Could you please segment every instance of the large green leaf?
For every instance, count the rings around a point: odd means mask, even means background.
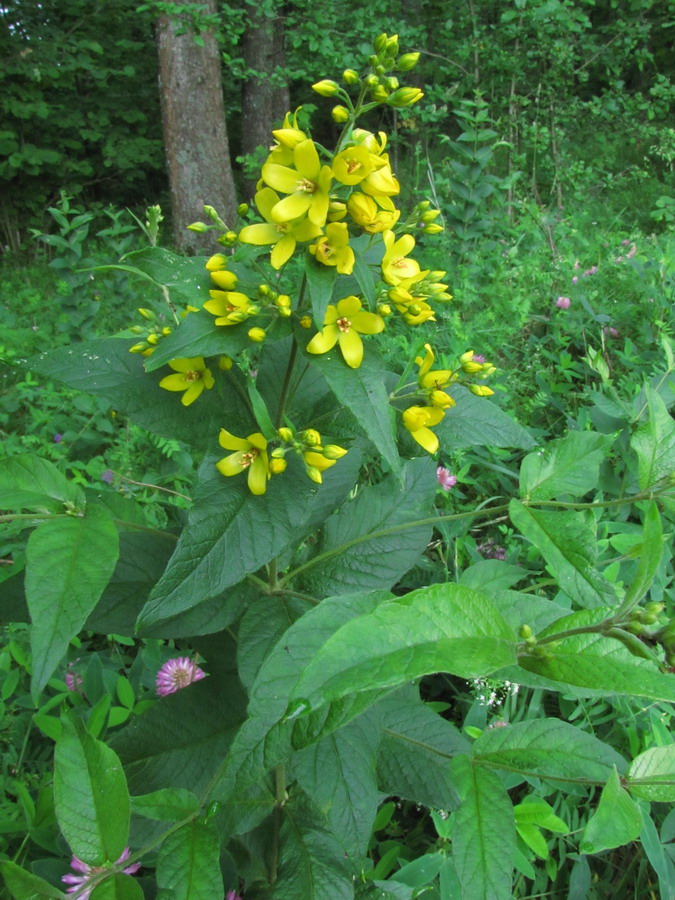
[[[15,900],[63,900],[67,895],[55,888],[45,880],[34,874],[28,872],[10,860],[1,860],[0,869],[10,895]]]
[[[430,539],[432,524],[403,528],[407,523],[428,517],[432,511],[432,503],[437,487],[434,462],[429,459],[419,459],[403,464],[403,486],[392,476],[387,476],[380,484],[363,488],[355,499],[343,505],[326,523],[316,550],[315,558],[307,563],[302,579],[303,589],[317,595],[331,595],[392,586],[414,565]]]
[[[477,397],[461,386],[453,386],[452,393],[457,405],[448,410],[442,421],[435,429],[444,451],[477,446],[512,447],[530,450],[536,443],[527,430],[520,425],[494,403],[485,398]]]
[[[131,798],[131,810],[133,814],[146,818],[159,821],[175,822],[197,812],[199,805],[198,800],[192,792],[182,788],[166,788]]]
[[[126,781],[120,760],[111,748],[88,733],[80,720],[63,716],[61,736],[55,749],[54,793],[55,811],[59,826],[74,855],[92,866],[100,866],[108,862],[115,862],[122,854],[128,843],[130,813],[130,804]]]
[[[420,699],[418,689],[409,684],[382,699],[375,707],[381,718],[382,733],[377,764],[379,785],[384,792],[436,809],[453,810],[458,804],[458,797],[451,779],[449,763],[454,756],[470,751],[470,742],[455,726],[439,715]]]
[[[624,845],[637,839],[642,829],[642,818],[638,806],[621,784],[618,773],[614,769],[602,791],[598,805],[594,813],[587,823],[580,841],[580,852],[587,854],[592,854]]]
[[[248,688],[253,684],[262,664],[273,647],[296,619],[309,610],[312,605],[309,601],[294,597],[278,597],[262,596],[248,607],[239,624],[237,646],[237,665],[239,677],[244,685]]]
[[[659,567],[663,553],[663,537],[661,520],[657,505],[654,501],[650,501],[646,506],[644,517],[643,536],[640,553],[640,562],[636,573],[626,592],[623,604],[626,607],[641,600],[649,589]]]
[[[271,480],[265,495],[257,496],[250,493],[244,476],[223,477],[215,466],[216,458],[207,457],[201,468],[193,506],[188,521],[164,575],[157,585],[139,618],[138,627],[143,633],[152,628],[154,634],[164,621],[181,614],[217,596],[252,573],[301,539],[315,502],[322,503],[323,492],[339,498],[350,488],[339,475],[339,461],[335,467],[338,472],[331,485],[332,470],[325,475],[325,484],[319,488],[304,475],[298,460],[292,459],[285,473]]]
[[[618,603],[613,587],[593,565],[597,551],[597,546],[594,528],[590,521],[580,512],[539,510],[528,507],[516,500],[512,500],[509,506],[509,513],[514,526],[537,547],[559,584],[561,590],[580,606],[588,608]]]
[[[188,314],[175,329],[172,334],[162,339],[145,363],[146,371],[151,372],[177,358],[236,356],[243,350],[252,347],[247,333],[251,325],[244,323],[232,326],[215,326],[215,317],[204,310]]]
[[[84,505],[85,496],[82,487],[68,480],[57,468],[54,464],[31,454],[23,454],[0,461],[0,509],[6,510],[31,509],[63,514],[66,504],[78,509]]]
[[[641,490],[645,490],[671,474],[675,469],[675,423],[660,395],[646,386],[648,417],[647,421],[640,425],[631,438],[631,448],[636,452],[638,459],[638,482]]]
[[[652,747],[642,753],[631,763],[628,773],[628,788],[634,796],[652,801],[663,802],[675,802],[675,744]]]
[[[234,434],[245,434],[252,423],[250,414],[232,383],[233,374],[211,369],[217,381],[213,389],[207,390],[189,407],[183,406],[177,393],[159,388],[161,373],[146,373],[142,357],[129,352],[129,342],[118,338],[109,338],[45,352],[29,361],[30,369],[46,377],[55,379],[73,388],[103,397],[137,424],[165,437],[186,441],[194,448],[216,447],[220,427],[225,427]]]
[[[100,267],[104,269],[120,269],[142,277],[158,286],[164,286],[168,288],[171,300],[175,304],[196,306],[200,307],[209,297],[208,290],[214,286],[205,267],[206,258],[200,257],[188,257],[179,255],[165,248],[157,247],[148,247],[126,254],[122,264]]]
[[[332,298],[333,288],[336,282],[337,272],[335,267],[326,266],[317,262],[314,257],[308,251],[305,255],[305,272],[314,323],[319,330],[323,328],[326,310]]]
[[[375,775],[375,760],[380,734],[377,719],[372,710],[314,744],[295,753],[292,759],[291,772],[316,806],[326,818],[327,825],[345,853],[354,859],[364,855],[369,841],[379,798],[378,787]]]
[[[323,374],[338,401],[352,413],[363,433],[373,444],[388,464],[392,472],[398,474],[401,464],[395,441],[395,417],[393,409],[390,405],[386,385],[389,374],[382,359],[371,344],[366,344],[363,361],[359,368],[353,370],[346,364],[337,348],[327,354],[307,356],[313,367]]]
[[[473,746],[474,762],[494,768],[517,772],[527,777],[539,777],[564,782],[603,783],[615,767],[621,772],[625,772],[627,765],[619,753],[593,736],[563,721],[551,718],[518,722],[501,728],[492,728],[484,731]]]
[[[483,595],[457,584],[444,584],[418,590],[382,603],[371,612],[347,622],[332,635],[309,662],[291,695],[291,702],[313,709],[354,693],[398,686],[407,680],[437,672],[448,672],[466,678],[481,677],[515,660],[515,640],[513,631]]]
[[[25,583],[26,596],[32,622],[31,641],[33,664],[31,689],[36,698],[65,654],[70,640],[78,634],[99,599],[113,572],[118,557],[118,535],[114,523],[103,508],[88,504],[84,515],[49,520],[31,533],[26,547],[27,565]]]
[[[106,878],[91,892],[91,900],[143,900],[143,892],[141,887],[137,880],[131,876],[120,872],[118,872]]]
[[[163,842],[159,852],[156,875],[158,891],[157,896],[158,900],[211,900],[224,895],[224,887],[220,864],[220,838],[215,824],[193,821],[170,834]]]
[[[613,440],[613,436],[598,434],[591,432],[569,432],[565,437],[551,442],[542,449],[526,456],[521,465],[520,474],[520,493],[523,498],[543,500],[553,498],[563,494],[582,496],[596,486],[599,475],[599,466],[604,459]]]
[[[458,756],[451,764],[452,774],[461,799],[461,805],[456,813],[452,829],[452,842],[453,858],[462,889],[462,900],[511,900],[512,869],[516,846],[516,838],[513,807],[498,775],[475,765],[467,756]]]

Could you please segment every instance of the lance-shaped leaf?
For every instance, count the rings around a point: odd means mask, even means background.
[[[596,554],[596,539],[593,527],[581,513],[572,511],[546,511],[529,508],[516,500],[512,500],[509,507],[509,514],[515,527],[536,546],[546,561],[548,567],[557,579],[561,590],[579,605],[585,608],[615,604],[617,600],[613,587],[593,566]]]
[[[391,688],[411,679],[436,672],[448,672],[466,678],[481,677],[515,660],[515,641],[513,631],[484,596],[460,585],[446,584],[431,586],[381,604],[371,612],[348,622],[327,640],[306,667],[291,696],[291,703],[306,704],[307,708],[316,709],[322,705],[348,695],[377,688]]]
[[[648,414],[648,419],[632,435],[630,443],[638,458],[638,482],[641,490],[645,490],[672,473],[675,469],[675,422],[671,416],[661,396],[645,385]]]
[[[618,847],[637,839],[642,829],[642,819],[640,811],[635,802],[621,785],[618,773],[614,770],[603,788],[597,808],[585,827],[580,842],[581,853],[591,854]]]
[[[539,777],[562,782],[604,783],[615,766],[621,773],[626,771],[627,763],[619,753],[593,736],[561,720],[549,718],[516,723],[500,728],[492,728],[484,731],[472,747],[475,763],[494,768],[517,772],[527,777]]]
[[[114,750],[88,733],[80,720],[63,717],[62,732],[55,749],[54,793],[56,815],[60,828],[74,855],[92,867],[117,861],[128,844],[130,813],[130,804],[126,781],[120,760]]]
[[[650,501],[646,507],[644,518],[643,537],[640,553],[640,562],[636,573],[626,592],[622,606],[627,609],[631,604],[639,602],[649,589],[658,569],[663,552],[663,540],[661,520],[657,505],[654,501]]]
[[[57,889],[40,877],[23,869],[15,863],[8,860],[1,860],[0,865],[0,870],[2,874],[10,896],[15,900],[63,900],[67,895]]]
[[[84,506],[85,496],[82,487],[68,480],[53,463],[29,454],[24,454],[3,460],[0,464],[0,509],[8,510],[29,509],[45,510],[54,513],[63,513],[65,504],[70,504],[74,507]]]
[[[367,343],[361,365],[356,369],[352,369],[344,363],[340,353],[336,349],[327,354],[310,356],[311,365],[323,374],[338,401],[351,412],[365,435],[373,444],[388,464],[392,472],[398,474],[401,465],[395,440],[395,414],[389,402],[386,386],[389,373],[372,343]]]
[[[88,616],[97,603],[113,572],[118,556],[118,533],[112,520],[104,508],[88,504],[84,515],[49,520],[31,533],[26,547],[27,563],[25,583],[26,596],[32,622],[31,637],[33,664],[31,689],[36,698],[65,654],[70,641],[82,628]]]
[[[614,437],[590,432],[569,432],[564,438],[553,441],[543,448],[526,456],[521,465],[520,474],[520,493],[524,498],[544,500],[553,498],[563,494],[570,494],[576,497],[581,496],[595,488],[599,475],[599,467],[606,455]]]
[[[530,449],[536,445],[530,433],[507,414],[496,404],[484,398],[475,396],[462,386],[452,386],[451,393],[456,402],[455,406],[447,411],[442,421],[435,429],[445,451],[476,446],[512,447],[526,449]]]
[[[588,689],[596,695],[599,690],[608,695],[614,694],[644,697],[656,700],[675,701],[675,675],[660,673],[650,661],[638,658],[629,652],[619,640],[596,634],[581,634],[567,637],[541,648],[546,654],[521,656],[518,666],[556,682],[563,689],[570,685],[582,689]]]
[[[652,801],[663,802],[675,802],[675,744],[669,744],[664,746],[651,747],[638,756],[632,763],[628,772],[628,787],[632,795]]]
[[[146,794],[131,798],[131,810],[135,814],[152,820],[174,822],[197,812],[199,803],[195,795],[189,790],[178,788],[165,788]]]
[[[305,272],[314,322],[319,331],[323,326],[327,307],[331,301],[337,274],[336,268],[318,263],[308,251],[305,255]]]
[[[220,838],[215,824],[193,821],[170,834],[163,842],[159,852],[156,875],[158,889],[157,900],[211,900],[224,895],[224,887],[220,864]]]
[[[326,523],[316,550],[316,557],[305,564],[302,579],[303,589],[315,595],[331,595],[392,586],[413,566],[428,543],[432,529],[432,524],[406,528],[407,523],[429,517],[437,485],[434,462],[429,459],[418,459],[404,464],[402,485],[391,475],[377,485],[365,487],[354,500],[343,505]]]
[[[462,900],[510,900],[511,893],[513,862],[516,846],[516,838],[513,807],[501,781],[496,774],[473,764],[467,756],[458,756],[451,764],[452,773],[461,799],[461,805],[456,813],[452,831],[453,860],[462,888]]]

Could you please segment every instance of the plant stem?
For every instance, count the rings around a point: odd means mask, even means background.
[[[297,356],[298,346],[294,337],[293,341],[279,400],[279,405],[276,418],[275,425],[277,429],[281,427],[283,423],[286,405],[294,366]]]

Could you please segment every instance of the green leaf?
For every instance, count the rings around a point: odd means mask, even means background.
[[[521,566],[510,565],[505,562],[494,559],[486,559],[472,565],[463,571],[459,579],[459,583],[476,590],[489,591],[492,597],[492,592],[505,590],[527,577]]]
[[[293,754],[291,772],[318,809],[326,818],[328,826],[345,853],[354,859],[365,855],[379,799],[378,786],[375,774],[375,761],[380,732],[371,710],[332,734],[328,735],[316,743]]]
[[[628,788],[633,796],[652,801],[663,802],[675,802],[675,744],[669,744],[664,746],[650,748],[638,756],[632,763],[628,772]]]
[[[405,462],[403,469],[403,486],[392,476],[385,477],[378,485],[364,487],[354,500],[348,502],[326,521],[314,558],[305,563],[301,586],[310,593],[324,596],[392,586],[415,564],[430,540],[432,524],[405,529],[406,524],[429,516],[433,510],[432,503],[436,490],[435,463],[428,458]]]
[[[566,823],[556,815],[552,807],[545,801],[538,797],[528,796],[523,803],[518,804],[514,808],[515,821],[517,825],[524,825],[531,824],[558,833],[567,834],[570,830]]]
[[[616,639],[595,634],[581,634],[562,639],[554,645],[545,645],[546,656],[522,656],[519,660],[519,666],[526,670],[543,676],[560,685],[561,691],[568,685],[591,690],[597,696],[598,690],[609,696],[614,694],[643,697],[656,700],[675,701],[675,675],[658,673],[651,662],[635,657]]]
[[[409,684],[383,698],[375,707],[381,718],[382,735],[377,762],[379,785],[384,792],[436,809],[453,810],[458,806],[458,796],[451,779],[449,763],[454,756],[470,751],[471,743],[455,726],[436,713],[420,699],[418,689]]]
[[[239,624],[237,646],[237,667],[239,676],[245,687],[250,688],[259,672],[261,666],[271,650],[291,625],[312,606],[311,602],[292,597],[279,597],[261,596],[248,607]]]
[[[336,268],[318,263],[308,251],[305,255],[305,271],[314,324],[320,331],[323,327],[327,308],[332,298],[333,289],[337,276]]]
[[[63,717],[61,738],[57,741],[55,751],[54,792],[55,810],[59,826],[74,855],[93,867],[117,861],[127,845],[129,832],[130,804],[126,781],[120,760],[112,749],[89,734],[80,720]]]
[[[193,821],[167,836],[161,846],[157,862],[157,874],[158,900],[211,900],[224,895],[224,887],[220,864],[220,838],[215,824]]]
[[[51,462],[29,454],[23,454],[0,461],[0,509],[11,510],[28,508],[62,514],[67,503],[78,509],[84,506],[85,496],[81,486],[69,481]]]
[[[439,873],[445,859],[444,855],[437,853],[429,853],[421,856],[411,862],[404,865],[392,875],[392,879],[408,885],[414,888],[421,888],[433,881]]]
[[[233,326],[217,326],[213,315],[204,310],[197,312],[189,312],[171,334],[161,340],[145,363],[146,372],[151,372],[174,359],[200,357],[206,358],[225,355],[236,356],[243,350],[251,347],[251,342],[247,335],[250,326],[245,323]],[[214,361],[209,368],[214,372]]]
[[[515,660],[515,642],[512,630],[484,596],[460,585],[448,584],[431,586],[382,603],[370,613],[349,621],[329,638],[306,667],[291,695],[291,701],[306,703],[312,709],[353,693],[397,686],[407,680],[437,672],[449,672],[464,678],[481,677]]]
[[[613,441],[613,436],[598,434],[591,432],[569,432],[564,438],[552,441],[540,450],[526,456],[521,465],[520,474],[520,495],[527,499],[547,500],[565,494],[579,497],[596,487],[599,475],[599,467]]]
[[[60,891],[38,876],[28,872],[9,860],[1,860],[0,867],[7,889],[13,900],[45,900],[49,898],[53,900],[63,900],[67,895]]]
[[[162,285],[168,287],[172,303],[201,307],[204,302],[209,299],[209,290],[213,285],[205,268],[205,257],[185,257],[161,247],[147,247],[140,250],[125,254],[123,266],[108,266],[104,268],[126,268],[126,270],[141,273],[158,285]]]
[[[661,396],[645,385],[648,413],[648,419],[632,435],[630,443],[638,458],[638,481],[640,489],[644,491],[675,471],[675,422],[669,413],[665,403]]]
[[[561,606],[557,603],[529,593],[507,590],[490,591],[490,600],[517,633],[523,624],[530,626],[536,635],[545,627],[569,614],[569,609]]]
[[[354,247],[355,262],[354,267],[354,275],[357,280],[362,293],[371,309],[376,301],[375,282],[372,271],[359,250]]]
[[[497,775],[473,764],[467,756],[459,756],[451,762],[452,773],[462,801],[455,817],[452,833],[453,858],[462,889],[462,900],[511,900],[512,869],[516,842],[513,808],[501,781]]]
[[[457,405],[448,410],[444,418],[435,430],[440,440],[442,449],[446,452],[455,449],[461,449],[473,446],[511,447],[529,449],[536,445],[529,432],[515,421],[496,404],[485,398],[477,397],[461,386],[452,386],[452,393]]]
[[[594,528],[589,519],[579,512],[571,511],[548,511],[529,508],[514,499],[509,504],[509,515],[515,527],[540,551],[552,573],[558,580],[560,589],[579,605],[585,608],[616,604],[617,600],[613,587],[593,566],[597,550],[597,546]]]
[[[178,788],[165,788],[146,794],[131,798],[131,810],[133,814],[152,820],[175,822],[197,811],[199,807],[199,803],[195,795],[189,790]]]
[[[143,900],[143,892],[141,887],[137,880],[131,876],[123,873],[117,873],[105,879],[95,888],[91,894],[91,900]]]
[[[648,591],[660,564],[663,552],[663,537],[661,520],[657,505],[654,501],[649,501],[645,510],[643,526],[643,538],[641,546],[640,561],[637,572],[627,590],[621,607],[627,608],[640,601]]]
[[[87,505],[85,515],[49,520],[31,533],[26,546],[27,565],[25,582],[26,596],[32,622],[31,641],[33,664],[31,688],[33,696],[37,697],[66,653],[70,640],[78,634],[98,601],[113,572],[118,557],[118,535],[114,524],[102,507]]]
[[[605,781],[614,767],[624,773],[627,765],[619,753],[593,736],[568,723],[557,719],[549,718],[526,721],[484,731],[473,746],[474,762],[490,767],[519,773],[527,777],[538,777],[562,782],[601,783]],[[544,824],[532,819],[533,824]]]
[[[395,440],[395,414],[389,403],[386,385],[389,374],[382,359],[372,345],[368,344],[365,348],[363,361],[359,368],[351,369],[343,360],[337,349],[325,355],[306,355],[311,361],[311,365],[323,374],[338,401],[352,413],[363,433],[373,444],[385,460],[394,474],[399,474],[401,464]]]
[[[645,854],[658,877],[660,895],[663,900],[675,896],[675,866],[660,840],[658,832],[645,804],[641,804],[642,828],[640,835],[640,841]]]
[[[642,818],[638,807],[621,785],[617,771],[613,771],[602,791],[597,809],[587,823],[580,841],[580,852],[587,854],[593,854],[618,847],[637,839],[642,829]]]

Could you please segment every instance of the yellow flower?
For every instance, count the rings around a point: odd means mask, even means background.
[[[223,290],[230,291],[236,286],[238,278],[234,273],[221,268],[220,270],[210,272],[211,279],[217,286]]]
[[[360,300],[353,295],[339,301],[337,305],[327,306],[323,330],[314,336],[307,346],[307,352],[314,354],[322,354],[328,352],[338,343],[346,363],[352,368],[359,368],[363,358],[363,346],[360,334],[375,334],[384,330],[384,320],[378,315],[362,310]]]
[[[494,391],[485,385],[468,384],[468,390],[475,395],[481,397],[485,397],[493,395]]]
[[[175,374],[168,375],[158,383],[161,388],[171,391],[185,391],[180,401],[184,406],[188,406],[200,396],[204,389],[211,389],[215,382],[210,370],[206,368],[203,357],[196,358],[182,358],[171,360],[168,364]]]
[[[421,266],[413,259],[408,259],[407,254],[411,252],[415,245],[415,240],[411,235],[405,234],[396,240],[393,231],[385,231],[382,236],[386,249],[381,265],[384,280],[389,284],[396,285],[403,281],[419,275]]]
[[[311,222],[322,227],[326,221],[330,199],[329,192],[333,174],[330,167],[321,164],[314,142],[310,139],[299,142],[293,149],[293,168],[271,162],[266,163],[262,169],[262,180],[272,188],[288,195],[274,206],[270,212],[272,221],[279,224],[291,222],[307,215]]]
[[[267,452],[267,441],[261,433],[254,433],[245,438],[236,437],[224,429],[220,429],[219,442],[224,449],[235,451],[215,464],[218,469],[224,476],[234,476],[248,469],[248,486],[251,492],[256,495],[261,495],[265,493],[270,473],[269,459]]]
[[[400,211],[395,208],[391,200],[387,197],[378,197],[377,200],[361,192],[353,192],[347,203],[347,209],[354,222],[359,225],[368,233],[374,234],[393,228],[400,216]]]
[[[332,171],[336,180],[345,185],[356,185],[372,173],[375,167],[368,149],[362,145],[347,148],[335,156],[332,163]]]
[[[280,202],[279,195],[270,188],[266,187],[256,193],[255,198],[256,205],[266,224],[254,224],[243,228],[239,234],[239,240],[244,243],[259,245],[273,245],[271,256],[271,264],[276,269],[280,269],[290,258],[295,250],[297,242],[309,241],[321,234],[321,228],[306,218],[302,218],[293,222],[278,223],[272,217],[272,211]]]
[[[310,252],[321,264],[329,266],[336,266],[338,274],[352,274],[355,261],[354,253],[349,244],[349,237],[347,224],[339,222],[327,224],[325,231],[325,235],[319,238],[314,244],[309,247]]]
[[[215,321],[216,325],[230,326],[245,321],[250,315],[254,315],[257,310],[252,304],[251,300],[243,293],[229,291],[225,292],[213,290],[209,292],[212,299],[204,303],[203,308],[217,317]]]
[[[272,133],[280,146],[293,150],[298,143],[307,140],[307,136],[298,126],[298,114],[302,107],[298,107],[294,113],[288,112],[285,117],[282,128],[273,131]]]
[[[388,161],[388,157],[386,154],[378,159],[377,168],[361,182],[362,190],[371,195],[376,196],[393,196],[400,193],[400,186],[398,181],[392,172]],[[378,158],[371,156],[371,160]]]
[[[320,485],[322,482],[322,472],[334,465],[336,460],[327,458],[320,453],[313,450],[303,452],[303,458],[305,463],[307,476]]]
[[[446,409],[455,405],[455,400],[442,389],[457,379],[451,370],[431,370],[435,357],[431,347],[428,343],[424,345],[426,351],[425,358],[418,357],[414,360],[419,367],[418,378],[418,384],[426,392],[430,406]]]
[[[439,444],[437,436],[431,431],[429,426],[435,426],[441,421],[444,415],[443,409],[435,407],[429,407],[411,406],[403,412],[403,425],[410,433],[414,440],[428,452],[432,454],[436,452]]]

